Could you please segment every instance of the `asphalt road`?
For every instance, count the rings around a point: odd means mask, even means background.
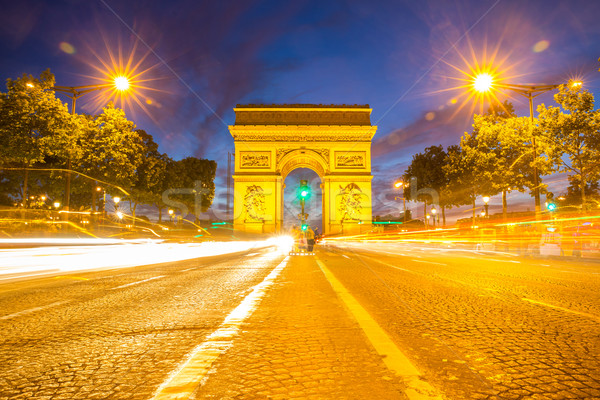
[[[600,399],[600,263],[558,261],[394,245],[318,246],[315,256],[285,256],[271,248],[230,255],[115,270],[80,272],[15,281],[0,281],[0,399],[400,399]]]

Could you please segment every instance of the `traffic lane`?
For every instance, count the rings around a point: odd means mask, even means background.
[[[216,262],[234,261],[243,257],[263,255],[273,252],[276,248],[266,248],[262,249],[255,249],[224,255],[208,257],[203,257],[177,262],[158,263],[125,268],[117,266],[113,268],[104,268],[97,270],[85,270],[66,273],[59,271],[41,276],[14,276],[0,281],[0,305],[1,315],[11,314],[32,307],[36,307],[54,301],[63,301],[65,296],[69,296],[72,288],[76,288],[80,295],[94,293],[101,288],[108,288],[120,286],[116,283],[126,284],[133,282],[139,276],[151,277],[161,271],[176,273],[212,265]],[[94,284],[89,285],[85,282]]]
[[[149,398],[170,372],[185,359],[186,354],[209,334],[250,290],[266,276],[283,257],[280,253],[267,253],[248,257],[243,256],[215,259],[211,262],[199,260],[143,268],[138,272],[133,269],[127,274],[65,284],[65,280],[58,279],[55,286],[49,285],[24,289],[23,296],[34,295],[38,300],[46,297],[35,292],[44,292],[48,297],[44,302],[29,302],[20,314],[0,321],[3,336],[0,342],[0,398],[48,396],[54,399],[89,398]],[[3,305],[12,298],[18,298],[21,290],[1,293]],[[27,313],[31,306],[38,309]]]
[[[600,317],[600,263],[580,263],[576,261],[536,259],[530,258],[451,251],[440,249],[436,251],[430,248],[415,248],[411,249],[406,246],[397,255],[391,252],[381,253],[365,250],[369,247],[344,246],[344,250],[382,259],[389,257],[405,261],[410,264],[413,271],[425,274],[433,279],[449,279],[490,291],[517,297],[530,301],[570,310],[576,312]]]
[[[120,244],[85,246],[63,246],[39,247],[24,249],[0,249],[0,282],[41,277],[43,276],[109,269],[133,267],[141,265],[149,265],[158,263],[175,262],[197,258],[239,253],[262,248],[272,247],[278,245],[274,239],[264,241],[254,242],[237,241],[233,242],[171,243],[139,241],[124,241]]]
[[[346,252],[337,253],[321,249],[318,256],[323,258],[334,274],[353,294],[434,384],[451,398],[519,398],[536,393],[544,398],[597,398],[600,394],[600,377],[597,367],[600,363],[599,325],[593,319],[524,301],[517,296],[499,296],[496,292],[465,283],[460,270],[453,279],[439,278],[436,273],[442,266],[435,264],[418,263],[402,257],[370,258]]]

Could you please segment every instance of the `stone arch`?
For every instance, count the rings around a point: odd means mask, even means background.
[[[300,168],[307,168],[313,170],[323,182],[323,177],[327,174],[329,169],[327,162],[320,154],[315,151],[307,149],[298,149],[300,150],[295,150],[288,153],[277,163],[277,170],[284,181],[291,171]]]
[[[282,105],[239,105],[234,108],[236,115],[235,125],[230,125],[229,129],[234,141],[235,148],[233,184],[234,188],[234,202],[232,219],[234,230],[249,232],[282,232],[284,203],[283,199],[284,181],[290,172],[298,168],[306,168],[315,172],[321,180],[323,227],[324,234],[350,234],[366,232],[371,229],[372,214],[371,193],[371,141],[377,129],[370,121],[371,108],[367,105],[341,105],[286,104]],[[348,203],[348,207],[353,207],[352,220],[348,220],[339,210],[344,201],[339,191],[348,185],[356,185],[364,195],[358,200]],[[249,200],[238,196],[254,190],[264,194],[264,211],[260,219],[247,218]]]

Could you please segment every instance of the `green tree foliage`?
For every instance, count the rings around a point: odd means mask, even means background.
[[[415,154],[403,177],[404,182],[417,182],[418,188],[413,188],[404,191],[405,197],[410,200],[423,202],[426,210],[427,205],[437,201],[442,209],[442,215],[445,223],[445,208],[451,206],[451,202],[449,197],[443,195],[443,190],[448,184],[448,179],[443,167],[446,163],[447,155],[442,145],[427,147],[423,153],[419,153]],[[430,190],[436,191],[438,195],[437,199],[432,198]],[[416,198],[412,198],[414,192]]]
[[[81,157],[78,166],[79,170],[95,178],[109,182],[114,185],[124,188],[132,188],[136,182],[138,168],[142,163],[144,148],[143,140],[135,130],[135,124],[127,119],[123,110],[117,108],[111,103],[104,108],[102,113],[92,120],[88,120],[88,124],[84,131],[81,143]],[[122,194],[114,189],[109,189],[112,195]]]
[[[570,80],[567,85],[561,85],[558,92],[554,98],[559,107],[547,107],[543,104],[538,107],[540,136],[546,146],[546,151],[549,159],[558,172],[565,172],[569,174],[579,183],[582,208],[586,210],[586,189],[589,183],[596,182],[600,176],[600,111],[594,109],[594,98],[592,93],[582,89],[581,85],[576,85]]]
[[[211,206],[215,193],[214,179],[216,175],[216,171],[217,165],[215,161],[192,157],[188,157],[181,160],[167,164],[167,172],[165,178],[168,189],[179,189],[180,193],[176,193],[170,196],[170,199],[183,203],[192,214],[197,218]]]
[[[58,146],[73,132],[73,119],[66,106],[56,97],[52,88],[54,84],[54,76],[47,70],[41,74],[39,79],[29,75],[24,75],[17,80],[7,79],[7,93],[0,93],[0,162],[2,166],[23,168],[23,182],[20,195],[25,204],[28,197],[28,186],[29,168],[37,164],[43,163],[46,156],[54,154]]]
[[[142,144],[141,160],[136,170],[135,180],[129,191],[130,195],[129,198],[131,205],[131,212],[135,220],[136,207],[141,203],[150,204],[157,202],[160,198],[164,189],[163,184],[165,176],[167,163],[167,158],[166,154],[161,154],[158,150],[158,144],[154,142],[153,137],[144,131],[138,129],[136,132]]]
[[[475,170],[488,185],[482,184],[480,189],[486,191],[478,194],[491,196],[501,192],[503,196],[503,213],[506,217],[507,205],[507,191],[512,190],[518,190],[522,192],[527,188],[534,189],[533,171],[535,164],[542,174],[549,172],[549,164],[542,155],[543,151],[538,151],[537,157],[534,159],[532,136],[533,131],[530,118],[524,117],[515,117],[512,104],[505,102],[499,110],[490,109],[485,115],[474,115],[473,133],[465,136],[465,140],[460,143],[465,156],[470,159]]]

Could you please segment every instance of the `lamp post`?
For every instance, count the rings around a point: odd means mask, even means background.
[[[561,84],[539,85],[508,84],[506,83],[494,82],[494,77],[488,73],[482,73],[475,76],[472,83],[475,91],[482,93],[489,92],[494,89],[507,89],[523,96],[528,99],[530,113],[531,129],[533,130],[534,121],[533,104],[533,99],[538,96],[544,93],[558,88]],[[541,211],[540,190],[539,192],[540,180],[538,170],[535,163],[533,167],[534,177],[534,187],[535,209],[536,218],[539,217]],[[532,131],[532,148],[534,164],[537,157],[537,151],[535,137]],[[575,81],[571,83],[574,86],[580,86],[583,82]]]
[[[60,207],[61,203],[57,201],[56,200],[53,204],[54,207],[56,211],[56,215],[54,219],[53,217],[53,221],[56,220],[58,220],[58,210]]]
[[[396,181],[394,185],[395,188],[402,188],[402,197],[397,197],[393,198],[396,200],[401,199],[403,200],[403,223],[406,224],[406,199],[404,193],[404,189],[408,187],[410,183],[406,183],[402,181]]]
[[[128,90],[130,86],[128,78],[123,76],[118,76],[113,79],[113,83],[100,84],[96,85],[72,86],[54,86],[52,90],[63,93],[72,100],[71,110],[71,114],[75,114],[77,99],[90,92],[109,88],[113,88],[123,92]],[[71,168],[71,157],[69,153],[67,161],[64,203],[64,208],[67,212],[66,217],[68,220],[68,213],[70,205]]]
[[[172,224],[173,221],[173,217],[174,211],[173,209],[169,209],[168,212],[169,216],[170,214],[170,220]]]
[[[433,227],[435,230],[436,226],[436,222],[437,210],[434,206],[431,210],[431,211],[433,218]]]
[[[120,197],[116,196],[114,196],[113,199],[114,204],[115,214],[119,215],[119,212],[118,205],[121,199]],[[120,216],[119,218],[121,218]]]
[[[489,218],[489,212],[488,214],[489,209],[489,205],[490,197],[488,196],[483,196],[482,199],[484,203],[484,214],[486,218]]]

